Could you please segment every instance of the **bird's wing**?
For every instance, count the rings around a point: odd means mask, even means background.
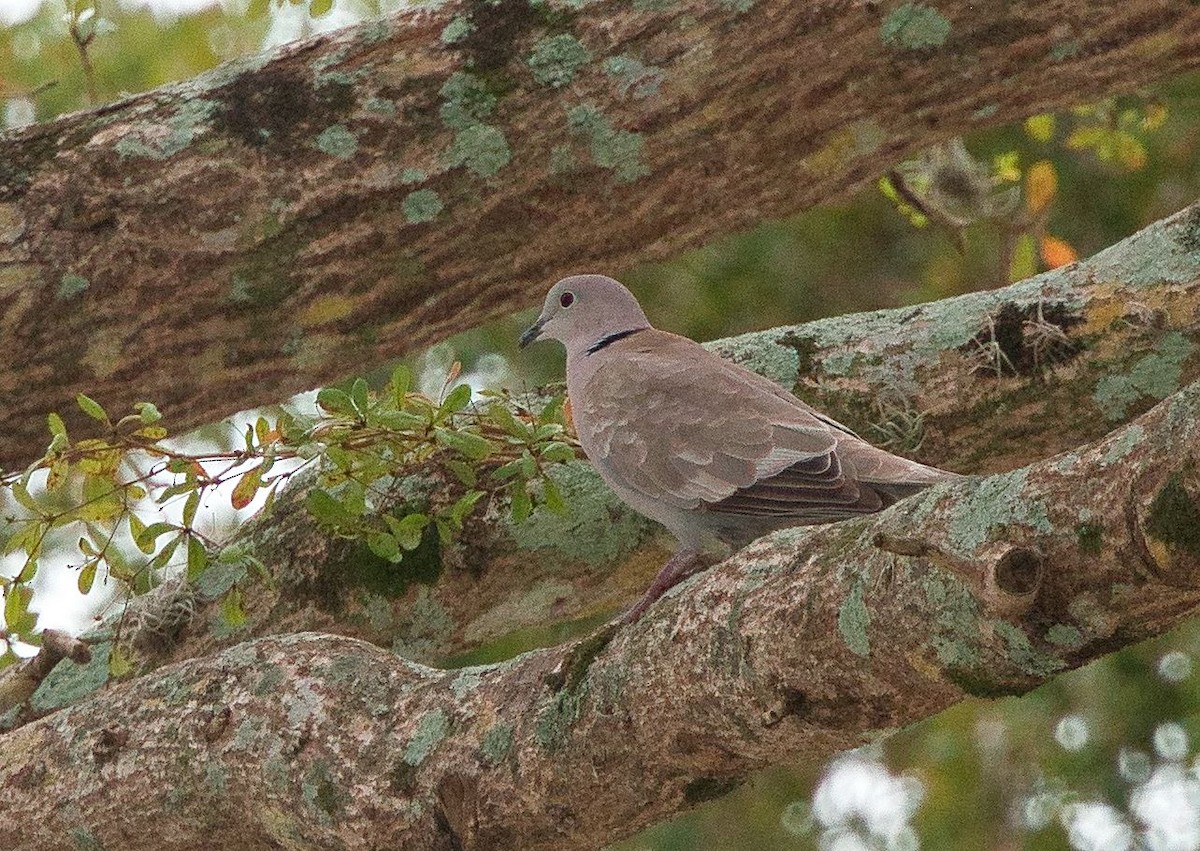
[[[851,513],[877,510],[885,504],[879,495],[847,475],[841,456],[842,438],[862,443],[772,384],[711,353],[689,339],[649,329],[604,349],[605,358],[572,404],[581,439],[590,456],[624,484],[649,498],[685,509],[711,509],[722,513],[833,519]]]

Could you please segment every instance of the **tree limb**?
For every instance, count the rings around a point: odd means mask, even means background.
[[[225,66],[200,78],[0,136],[0,465],[12,467],[34,457],[47,410],[71,412],[74,393],[87,391],[115,409],[149,398],[183,428],[318,386],[538,301],[547,282],[568,271],[624,269],[844,194],[923,146],[965,131],[1140,85],[1200,65],[1200,8],[1157,0],[988,3],[948,0],[932,6],[778,0],[620,4],[615,0],[557,5],[460,0],[375,21]]]
[[[890,438],[889,448],[963,473],[1011,469],[1094,440],[1200,376],[1200,205],[1193,205],[1087,260],[1006,288],[908,308],[845,316],[750,334],[712,344],[716,350],[767,375],[878,443]],[[193,616],[177,631],[126,629],[141,670],[209,653],[252,636],[310,630],[360,637],[427,664],[454,664],[487,659],[486,646],[501,641],[509,653],[562,641],[572,628],[595,623],[638,597],[672,546],[614,498],[587,464],[562,469],[559,477],[571,512],[565,517],[542,511],[515,527],[501,504],[480,512],[453,547],[440,547],[434,536],[398,566],[379,560],[361,543],[332,538],[313,523],[303,504],[304,486],[285,490],[272,514],[254,521],[241,535],[274,578],[243,595],[249,618],[245,629],[231,634],[212,630],[219,604],[196,599]],[[410,474],[397,511],[428,509],[422,499],[449,506],[462,494],[458,479],[433,466]],[[178,591],[173,585],[136,605],[173,611]],[[34,702],[43,712],[69,702],[46,691]]]
[[[0,784],[10,816],[0,818],[0,843],[28,851],[61,848],[65,840],[130,849],[404,848],[423,849],[596,848],[731,787],[756,768],[798,758],[819,759],[938,712],[968,695],[1019,694],[1059,673],[1172,626],[1200,605],[1200,386],[1197,382],[1099,442],[1011,472],[939,486],[870,518],[770,535],[669,594],[598,656],[578,690],[552,693],[541,682],[563,651],[540,651],[495,665],[449,672],[428,669],[356,640],[307,634],[259,639],[116,687],[0,737]]]

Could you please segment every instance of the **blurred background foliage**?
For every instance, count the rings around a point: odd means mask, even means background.
[[[913,303],[995,286],[1092,253],[1195,200],[1200,182],[1200,78],[1194,75],[1141,91],[943,143],[837,202],[786,221],[768,223],[665,263],[621,272],[657,325],[703,339],[841,313]],[[1200,624],[1192,623],[1159,640],[1108,657],[1019,699],[972,701],[825,766],[805,764],[764,772],[731,795],[619,846],[624,851],[771,849],[1082,849],[1171,851],[1200,848],[1200,766],[1195,762],[1200,686],[1194,667]],[[0,122],[13,128],[195,75],[223,61],[396,9],[398,0],[0,0]],[[528,313],[462,335],[412,359],[423,390],[435,394],[456,359],[475,386],[532,387],[561,376],[561,355],[551,345],[518,359],[512,344]],[[100,593],[81,604],[71,575],[65,583],[43,582],[35,605],[48,625],[81,627],[106,601]],[[211,428],[194,440],[217,449],[240,429]],[[239,522],[239,514],[213,509],[213,536]]]

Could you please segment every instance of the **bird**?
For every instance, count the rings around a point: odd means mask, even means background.
[[[581,274],[561,279],[550,288],[538,319],[519,338],[520,349],[541,338],[555,340],[565,345],[567,394],[580,446],[605,483],[631,509],[663,525],[678,541],[678,551],[665,563],[640,600],[619,620],[634,623],[663,593],[697,571],[704,553],[715,544],[738,547],[779,528],[834,522],[879,511],[938,482],[959,478],[957,474],[900,457],[877,447],[766,378],[712,352],[691,339],[652,327],[636,297],[616,279],[598,274]]]

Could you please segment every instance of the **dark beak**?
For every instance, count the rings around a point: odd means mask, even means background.
[[[540,319],[527,329],[520,337],[518,341],[519,348],[523,349],[531,343],[537,340],[541,333],[545,320]]]

